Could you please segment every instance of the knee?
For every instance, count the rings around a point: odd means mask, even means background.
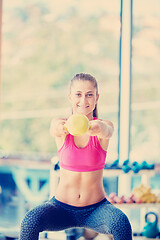
[[[120,234],[121,236],[124,235],[126,236],[127,233],[128,236],[132,236],[132,231],[130,223],[128,218],[124,213],[120,211],[114,218],[114,219],[112,223],[112,230],[113,234]],[[129,238],[125,238],[123,239],[127,239]]]
[[[36,230],[39,224],[37,223],[39,222],[38,217],[35,213],[34,210],[30,210],[32,211],[27,212],[24,218],[21,223],[21,232],[23,231],[27,232],[25,231],[32,231],[32,228],[35,232],[35,228]]]

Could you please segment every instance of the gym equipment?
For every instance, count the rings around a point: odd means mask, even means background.
[[[124,161],[122,165],[125,166],[129,164],[129,159],[128,159]]]
[[[137,173],[141,170],[139,164],[138,163],[134,165],[132,164],[133,167],[132,170],[134,173]]]
[[[135,187],[132,192],[132,196],[134,196],[136,202],[140,200],[142,201],[140,202],[147,203],[158,203],[159,201],[157,196],[155,195],[157,194],[152,193],[152,191],[151,187],[143,184],[142,183],[139,187]]]
[[[128,173],[131,169],[131,167],[126,164],[126,165],[123,166],[122,169],[125,173]]]
[[[117,169],[121,168],[117,165],[119,165],[119,159],[118,159],[114,161],[113,162],[110,167],[112,168],[110,169]]]
[[[0,227],[0,240],[17,240],[19,239],[19,235],[20,229],[19,227],[11,227],[13,228],[9,227]]]
[[[154,164],[150,164],[145,161],[144,161],[140,164],[140,168],[143,169],[154,169]]]
[[[122,169],[122,168],[119,164],[119,159],[115,159],[117,160],[113,161],[113,163],[109,164],[105,163],[105,167],[103,168],[108,169]]]
[[[135,233],[134,231],[133,236],[143,236],[142,233],[136,232]]]
[[[154,169],[154,164],[150,164],[145,161],[144,161],[140,164],[136,161],[134,161],[131,165],[130,163],[128,159],[124,161],[122,165],[122,170],[126,173],[127,173],[131,170],[135,173],[137,173],[141,170],[149,170]]]
[[[144,227],[142,234],[148,238],[155,238],[159,235],[158,222],[158,217],[156,213],[152,212],[148,212],[145,216],[145,220],[146,224]],[[155,221],[151,222],[147,220],[149,219],[147,219],[149,215],[154,215],[155,217]]]
[[[65,125],[65,126],[70,134],[74,136],[80,136],[84,135],[89,128],[90,127],[89,124],[89,120],[85,115],[81,114],[74,114],[70,116],[67,121]]]
[[[40,204],[48,198],[48,193],[49,181],[48,170],[44,171],[45,170],[39,170],[35,171],[34,169],[27,169],[23,167],[20,167],[16,166],[11,168],[13,178],[18,188],[24,196],[27,201],[29,202],[31,207],[38,206],[36,205]],[[43,181],[44,183],[40,188],[40,182]]]
[[[72,228],[70,229],[66,229],[65,232],[66,236],[66,240],[76,240],[80,238],[82,235],[83,237],[84,232],[84,228]]]

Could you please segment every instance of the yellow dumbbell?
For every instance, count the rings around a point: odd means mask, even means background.
[[[74,114],[70,116],[67,121],[65,125],[65,126],[70,134],[74,136],[81,136],[85,134],[89,128],[90,127],[88,118],[85,115],[81,114]]]

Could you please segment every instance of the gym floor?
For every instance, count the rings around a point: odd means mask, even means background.
[[[100,234],[95,238],[93,239],[98,240],[113,240],[113,238],[111,237],[109,237],[105,235]],[[66,239],[65,236],[61,236],[61,238],[57,238],[55,235],[55,238],[49,238],[46,240],[65,240]],[[133,240],[147,240],[147,238],[143,237],[134,237]],[[80,238],[78,239],[80,240],[87,240],[83,237],[82,237]],[[40,238],[40,240],[45,240],[47,239]],[[156,240],[154,239],[149,239],[152,240]]]
[[[56,232],[52,233],[53,236],[52,237],[47,239],[48,240],[65,240],[66,238],[66,237],[64,232]],[[93,239],[98,240],[113,240],[113,238],[111,235],[107,235],[109,236],[103,234],[99,234]],[[133,240],[145,240],[145,239],[147,240],[147,238],[143,237],[139,236],[141,237],[133,237]],[[86,238],[82,237],[80,238],[78,239],[80,240],[86,240]],[[40,240],[47,240],[45,239],[40,237]],[[152,240],[154,239],[150,239],[148,240]],[[89,240],[89,238],[87,239]]]

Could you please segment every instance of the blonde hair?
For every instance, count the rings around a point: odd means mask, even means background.
[[[88,81],[92,82],[94,86],[96,89],[96,93],[98,96],[98,85],[96,80],[92,75],[85,73],[78,73],[80,74],[76,74],[72,79],[70,85],[70,93],[71,91],[72,86],[74,82],[75,81],[80,80],[84,81]],[[96,103],[95,108],[93,111],[93,117],[99,118],[98,117],[97,105]]]

